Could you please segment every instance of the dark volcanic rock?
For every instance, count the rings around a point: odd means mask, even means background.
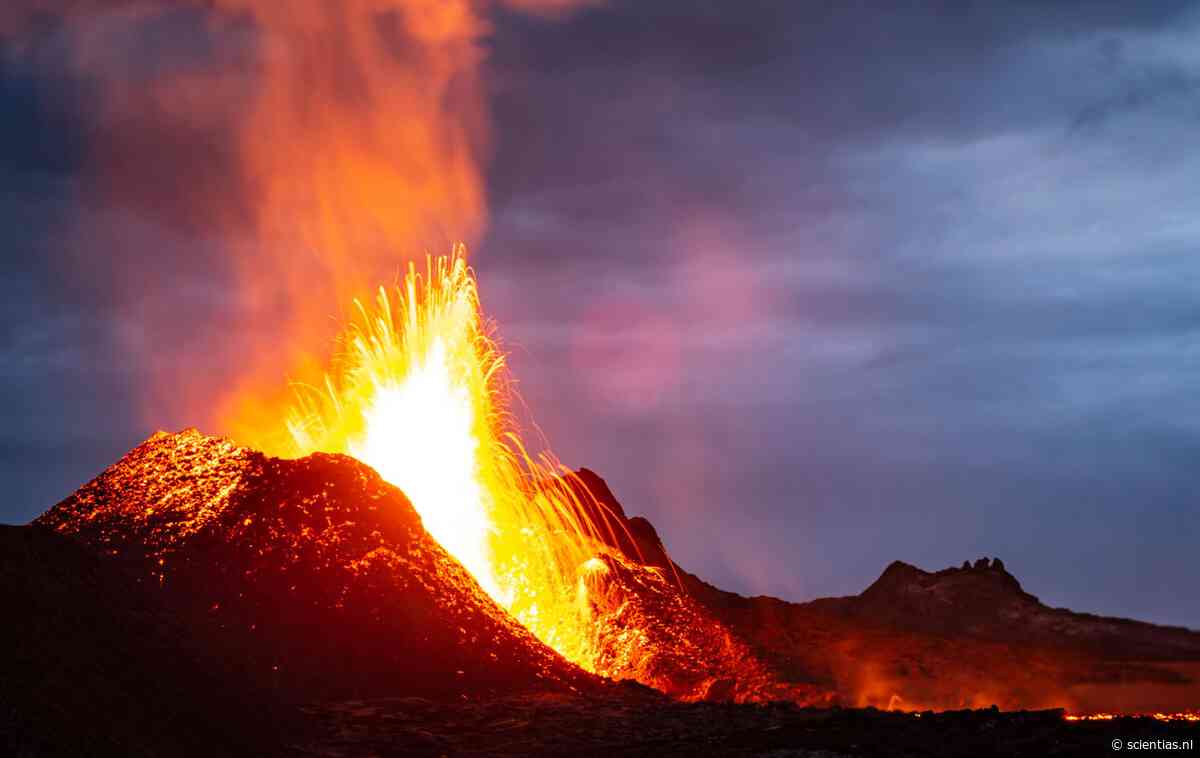
[[[982,564],[982,559],[969,568],[952,569],[931,573],[899,561],[891,563],[879,578],[847,606],[847,612],[899,628],[917,629],[942,634],[981,634],[1004,619],[1009,621],[1006,637],[1023,628],[1012,629],[1013,623],[1019,624],[1034,609],[1040,607],[1038,599],[1023,591],[1017,579],[1003,569]]]
[[[736,705],[680,702],[644,696],[635,691],[614,692],[602,697],[521,696],[453,705],[401,699],[328,703],[305,710],[320,727],[320,736],[296,746],[296,754],[313,758],[360,755],[453,756],[640,756],[658,758],[669,756],[738,756],[762,758],[924,757],[928,758],[1089,756],[1112,754],[1112,739],[1200,740],[1200,725],[1132,717],[1106,722],[1066,722],[1059,711],[1001,712],[991,709],[914,714],[884,712],[874,709],[806,709],[783,703]]]
[[[1046,607],[1034,596],[1024,591],[1016,578],[1006,571],[999,558],[985,564],[982,559],[969,568],[928,572],[898,561],[890,565],[879,579],[858,596],[844,602],[847,614],[883,623],[893,628],[1038,646],[1063,646],[1082,653],[1102,657],[1148,660],[1200,661],[1200,634],[1189,630],[1122,619],[1101,617]]]
[[[647,519],[639,516],[629,518],[605,481],[590,469],[582,468],[575,472],[576,480],[567,479],[569,485],[582,485],[586,492],[578,493],[591,521],[602,526],[600,537],[629,559],[640,564],[657,567],[672,572],[674,568],[654,527]]]
[[[190,755],[213,756],[256,754],[279,742],[283,733],[293,731],[299,720],[271,703],[270,697],[247,681],[224,675],[204,651],[188,644],[188,630],[118,566],[94,556],[82,546],[40,526],[0,526],[0,603],[6,618],[0,625],[0,755],[27,756],[121,755],[126,756]]]

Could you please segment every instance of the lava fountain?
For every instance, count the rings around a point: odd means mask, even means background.
[[[411,263],[403,280],[391,291],[381,287],[373,304],[355,301],[356,317],[341,336],[340,349],[322,387],[299,386],[286,424],[298,455],[316,451],[346,453],[366,463],[407,494],[431,535],[469,570],[485,591],[551,648],[586,669],[594,670],[594,636],[587,610],[585,576],[596,554],[607,550],[601,537],[618,523],[572,474],[547,453],[531,456],[509,409],[512,397],[503,355],[492,337],[493,325],[482,316],[474,275],[460,246],[452,255],[427,259],[424,272]]]

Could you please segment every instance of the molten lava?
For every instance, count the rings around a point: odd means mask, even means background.
[[[490,325],[481,315],[475,279],[459,247],[451,257],[428,258],[424,273],[411,264],[402,283],[391,292],[381,288],[372,307],[356,301],[357,319],[342,335],[342,349],[323,388],[301,388],[287,424],[299,455],[316,451],[346,453],[368,464],[407,494],[431,534],[472,573],[482,587],[545,643],[587,670],[595,670],[596,651],[587,595],[596,555],[607,551],[599,537],[615,523],[574,476],[546,453],[534,458],[527,451],[510,412],[504,359],[490,335]]]
[[[1155,712],[1148,714],[1120,714],[1106,712],[1076,715],[1072,714],[1063,716],[1067,721],[1111,721],[1122,718],[1152,718],[1157,721],[1172,722],[1187,722],[1191,723],[1200,722],[1200,711],[1185,711],[1172,713]]]

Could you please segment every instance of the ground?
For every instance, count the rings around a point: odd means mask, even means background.
[[[1003,712],[991,709],[919,714],[892,713],[871,709],[805,709],[782,703],[759,705],[744,704],[680,703],[650,696],[630,689],[628,693],[610,698],[524,697],[444,705],[414,698],[345,702],[304,709],[321,735],[293,749],[292,755],[311,757],[428,755],[479,756],[567,755],[576,756],[761,756],[765,758],[857,756],[1092,756],[1112,753],[1112,739],[1190,739],[1200,745],[1200,724],[1164,723],[1147,718],[1094,722],[1068,722],[1059,711]]]

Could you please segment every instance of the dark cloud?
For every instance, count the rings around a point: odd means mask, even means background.
[[[239,17],[220,17],[197,6],[135,3],[78,4],[56,15],[42,9],[7,20],[8,35],[0,35],[0,107],[6,115],[0,130],[0,164],[21,172],[47,171],[74,177],[79,183],[80,199],[95,207],[127,210],[194,234],[238,220],[227,217],[244,185],[235,154],[233,122],[249,104],[255,82],[252,69],[253,27]]]
[[[1129,72],[1121,70],[1121,46],[1104,45],[1105,54],[1112,55],[1113,67],[1123,79],[1118,91],[1108,95],[1084,107],[1074,119],[1073,128],[1079,130],[1098,128],[1115,116],[1123,113],[1164,106],[1177,106],[1180,117],[1194,124],[1200,120],[1200,75],[1180,65],[1153,66],[1145,67]]]
[[[996,553],[1043,599],[1076,608],[1200,626],[1200,608],[1185,596],[1197,536],[1188,485],[1200,438],[1200,320],[1194,192],[1200,178],[1195,122],[1200,20],[1192,3],[702,3],[647,3],[614,1],[562,19],[497,14],[487,70],[495,130],[489,235],[474,255],[485,304],[498,320],[524,398],[562,460],[601,471],[630,510],[649,514],[683,563],[731,589],[796,597],[856,592],[897,557],[933,568]],[[1,261],[0,369],[10,401],[0,466],[17,486],[4,518],[28,519],[154,426],[187,424],[166,402],[157,418],[139,416],[143,393],[180,382],[225,382],[247,338],[245,307],[223,288],[222,243],[202,214],[208,194],[242,192],[228,127],[253,92],[253,32],[235,18],[217,24],[201,10],[148,12],[140,5],[83,66],[60,40],[87,31],[45,18],[34,32],[9,33],[0,61],[0,220],[17,230]],[[73,274],[111,267],[139,272],[119,298]],[[168,73],[196,86],[167,97],[153,88]]]
[[[77,82],[63,72],[44,68],[26,56],[18,55],[0,46],[0,101],[4,108],[5,118],[0,123],[0,170],[23,176],[38,173],[69,174],[81,170],[86,153],[86,135],[77,115],[85,106],[86,96]]]
[[[492,179],[496,213],[482,265],[490,304],[522,348],[514,358],[526,395],[561,454],[607,472],[618,492],[651,513],[681,558],[730,586],[795,596],[855,592],[876,576],[884,554],[936,567],[989,551],[1003,555],[1036,591],[1062,604],[1197,624],[1196,608],[1181,607],[1178,585],[1146,582],[1187,572],[1187,462],[1200,442],[1194,349],[1200,323],[1195,303],[1197,233],[1186,200],[1200,172],[1191,118],[1197,14],[1187,4],[926,5],[922,11],[852,5],[748,4],[733,11],[709,6],[623,5],[579,17],[564,35],[525,22],[497,44],[495,73],[501,133]],[[658,360],[671,365],[648,406],[630,400],[646,383],[595,380],[589,313],[632,309],[637,314],[621,333],[641,347],[608,368]],[[711,287],[690,288],[685,270],[712,266]],[[562,397],[577,393],[597,401],[586,410]]]

